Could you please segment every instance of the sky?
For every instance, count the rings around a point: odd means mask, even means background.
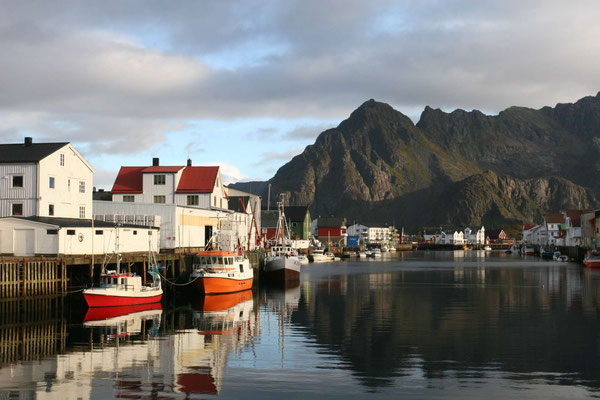
[[[18,1],[0,0],[0,143],[15,143],[30,135],[35,142],[70,141],[95,168],[94,186],[110,189],[121,165],[151,165],[152,157],[159,157],[162,165],[184,165],[189,157],[195,165],[220,165],[226,182],[270,179],[278,168],[311,144],[322,130],[335,127],[360,105],[371,98],[386,103],[417,121],[425,105],[449,111],[478,109],[492,115],[513,104],[535,108],[573,101],[600,92],[600,1],[560,1],[464,0],[428,1],[345,0],[177,1]]]

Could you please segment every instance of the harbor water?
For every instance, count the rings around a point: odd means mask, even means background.
[[[159,304],[129,309],[87,309],[77,293],[65,299],[40,299],[37,305],[3,304],[0,329],[0,399],[60,398],[87,399],[122,398],[220,398],[227,399],[358,398],[474,398],[497,399],[514,398],[537,399],[592,398],[600,396],[600,273],[577,264],[548,261],[500,252],[460,251],[434,252],[417,251],[385,255],[379,259],[351,260],[302,266],[300,283],[275,288],[262,283],[252,291],[203,298],[182,289]]]

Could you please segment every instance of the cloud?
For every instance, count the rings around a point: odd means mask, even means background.
[[[207,165],[214,166],[216,165],[220,167],[221,172],[221,176],[224,184],[226,185],[240,181],[246,177],[242,172],[240,172],[238,168],[230,164],[223,162],[217,161],[219,162],[211,162],[203,163],[203,165]]]
[[[305,125],[299,126],[285,133],[282,137],[288,140],[298,140],[315,139],[322,132],[332,127],[333,126],[322,124],[317,125]]]
[[[259,166],[265,164],[271,164],[275,161],[282,161],[287,162],[295,156],[302,153],[303,149],[296,149],[296,150],[277,152],[269,151],[261,153],[258,157],[257,161],[251,165]]]
[[[559,2],[484,1],[474,2],[465,0],[404,2],[347,0],[342,2],[296,1],[180,1],[177,7],[166,7],[162,1],[63,2],[6,2],[0,15],[0,117],[0,138],[17,140],[23,132],[35,132],[40,138],[78,142],[101,153],[135,153],[164,142],[166,133],[186,129],[185,121],[194,119],[287,118],[342,119],[369,97],[389,103],[400,111],[419,109],[426,105],[445,108],[480,108],[493,113],[511,105],[538,107],[577,99],[600,91],[600,24],[600,3],[595,1]],[[309,125],[281,134],[288,140],[314,137]],[[258,140],[272,133],[265,130]]]

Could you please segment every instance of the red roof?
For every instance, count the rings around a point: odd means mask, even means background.
[[[212,193],[218,173],[219,167],[212,167],[195,166],[191,167],[186,167],[182,174],[176,193]]]
[[[523,225],[523,230],[527,231],[528,230],[529,230],[538,226],[539,225]]]
[[[114,184],[112,189],[112,193],[143,193],[142,172],[146,167],[121,167]]]
[[[150,167],[121,167],[112,189],[112,193],[120,194],[121,193],[126,194],[143,193],[143,173],[175,173],[184,168],[176,193],[212,193],[218,172],[219,167],[213,167],[193,166],[189,167],[179,166],[152,166]]]
[[[184,168],[186,168],[183,166],[150,166],[152,167],[147,167],[143,169],[142,173],[175,173]]]
[[[585,213],[591,212],[591,210],[583,209],[585,210],[579,210],[569,209],[565,211],[566,216],[570,218],[571,222],[571,226],[576,227],[580,227],[581,225],[581,215]]]
[[[565,216],[561,213],[549,213],[544,215],[544,216],[546,223],[565,223]]]

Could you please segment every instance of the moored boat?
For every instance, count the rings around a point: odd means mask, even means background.
[[[100,276],[100,282],[99,286],[90,288],[83,290],[84,299],[89,307],[98,307],[129,306],[153,303],[161,301],[163,293],[161,285],[161,278],[158,271],[158,264],[154,253],[150,250],[148,262],[151,266],[148,271],[153,279],[152,285],[143,285],[141,276],[131,273],[120,273],[121,254],[119,252],[119,235],[117,230],[117,234],[115,242],[116,269],[107,271]]]
[[[253,270],[247,257],[232,252],[217,250],[206,250],[197,253],[198,262],[193,265],[193,270],[190,276],[190,281],[194,288],[205,294],[231,293],[251,289],[253,282]]]
[[[529,256],[533,256],[534,254],[534,248],[529,246],[525,246],[524,249],[524,255]]]
[[[297,252],[291,246],[290,236],[284,211],[283,193],[282,198],[278,205],[278,220],[274,243],[267,254],[263,270],[264,277],[276,283],[291,280],[299,280],[301,265]]]
[[[323,249],[314,249],[312,253],[313,261],[315,263],[326,262],[331,261],[325,254]]]
[[[371,248],[371,252],[370,256],[376,258],[382,257],[382,254],[380,249],[378,248],[373,248],[372,250]]]
[[[588,253],[584,259],[584,264],[589,268],[600,268],[600,252],[593,251]]]
[[[492,247],[488,245],[487,245],[483,247],[483,250],[486,251],[492,251]]]

